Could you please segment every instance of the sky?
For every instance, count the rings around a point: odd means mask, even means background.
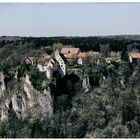
[[[87,36],[110,35],[115,35],[136,34],[140,34],[140,3],[0,3],[0,36],[6,35],[7,36],[30,36],[39,37],[60,36]]]

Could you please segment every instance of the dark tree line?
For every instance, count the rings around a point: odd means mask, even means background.
[[[37,37],[39,38],[31,37],[24,37],[19,40],[7,41],[4,40],[0,41],[0,47],[6,46],[4,45],[6,44],[21,45],[21,46],[26,44],[31,43],[32,48],[37,49],[38,49],[42,46],[51,46],[55,43],[61,43],[65,45],[75,45],[73,46],[78,47],[83,51],[87,51],[91,50],[96,51],[100,51],[100,45],[103,44],[109,44],[111,52],[112,51],[122,51],[122,49],[125,49],[126,51],[126,46],[132,43],[140,43],[140,41],[136,41],[125,39],[126,40],[114,38],[98,37]],[[138,45],[138,49],[140,46],[140,45]]]

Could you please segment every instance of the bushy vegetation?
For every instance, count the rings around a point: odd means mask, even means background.
[[[31,82],[34,88],[38,90],[43,90],[44,88],[42,84],[43,84],[43,80],[44,82],[46,78],[46,76],[44,72],[40,72],[38,68],[35,67],[37,66],[35,66],[31,67],[31,70],[29,71],[30,77]]]

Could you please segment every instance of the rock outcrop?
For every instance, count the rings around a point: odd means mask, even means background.
[[[38,119],[43,119],[44,117],[48,117],[52,115],[53,111],[51,94],[49,89],[44,89],[44,91],[39,91],[34,88],[31,82],[28,74],[24,75],[26,76],[22,78],[20,83],[20,85],[18,81],[16,85],[11,89],[10,93],[8,92],[7,91],[4,81],[4,75],[1,71],[0,74],[0,113],[0,117],[2,122],[8,120],[8,110],[12,109],[15,112],[18,118],[22,118],[23,119],[29,117],[27,118],[33,119],[40,118]],[[11,103],[12,108],[10,106]]]
[[[4,79],[4,75],[1,71],[0,74],[0,98],[4,97],[5,95],[6,87],[5,86]]]
[[[84,91],[84,92],[88,92],[90,89],[89,77],[87,75],[84,79],[83,77],[82,83],[82,87]]]

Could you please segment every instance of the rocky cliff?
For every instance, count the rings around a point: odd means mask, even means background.
[[[14,112],[15,112],[18,117],[23,119],[29,117],[32,119],[40,118],[41,119],[45,117],[51,116],[51,115],[53,111],[51,94],[49,89],[45,89],[44,91],[39,91],[34,88],[31,82],[28,74],[26,73],[24,77],[23,76],[19,83],[19,80],[10,91],[8,88],[9,87],[6,87],[4,80],[5,76],[2,71],[1,73],[0,71],[0,118],[2,122],[3,122],[8,120],[8,113],[11,108]]]

